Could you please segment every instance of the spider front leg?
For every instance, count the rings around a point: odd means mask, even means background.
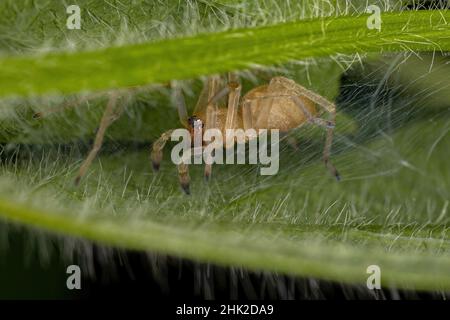
[[[154,142],[152,146],[151,157],[152,167],[155,172],[159,171],[161,160],[162,162],[163,154],[163,149],[167,142],[170,138],[173,131],[174,130],[168,130],[161,135],[159,139]]]
[[[189,126],[188,119],[188,115],[185,100],[182,92],[180,88],[174,80],[171,83],[172,90],[172,94],[171,98],[177,109],[180,121],[183,126],[187,128]],[[161,135],[159,139],[154,142],[152,146],[151,158],[153,170],[158,172],[163,156],[163,149],[170,138],[172,134],[173,130],[168,130]],[[190,194],[189,187],[189,180],[190,182],[188,167],[187,163],[182,162],[178,166],[178,171],[180,179],[180,183],[184,191],[188,194]]]
[[[161,135],[153,144],[152,147],[151,156],[152,166],[155,172],[159,170],[160,166],[163,156],[163,149],[167,142],[170,138],[174,130],[168,130]],[[188,152],[182,156],[181,162],[177,166],[179,178],[180,185],[184,192],[189,195],[190,193],[190,180],[188,164],[191,156],[191,153]]]
[[[103,143],[105,133],[107,129],[113,122],[119,118],[125,108],[125,104],[117,106],[118,94],[117,92],[112,92],[109,99],[108,103],[101,120],[100,125],[95,138],[94,144],[89,154],[81,166],[78,174],[75,180],[75,184],[78,185],[81,180],[85,175],[88,169],[97,155]]]
[[[179,164],[177,166],[179,178],[180,185],[184,192],[188,195],[190,195],[190,187],[189,164],[192,157],[192,155],[202,155],[204,147],[200,146],[201,147],[193,147],[189,149],[189,152],[184,153]]]

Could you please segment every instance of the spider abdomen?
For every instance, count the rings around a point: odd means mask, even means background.
[[[293,93],[287,89],[282,87],[277,89],[276,96],[268,90],[269,85],[264,85],[253,89],[246,94],[243,99],[244,103],[246,101],[250,105],[252,118],[253,129],[278,129],[281,131],[288,131],[301,125],[307,121],[307,116],[303,110],[293,101]],[[297,97],[303,104],[305,109],[314,117],[317,113],[317,112],[313,102],[305,97]],[[267,111],[264,100],[272,99],[269,113],[264,115]]]

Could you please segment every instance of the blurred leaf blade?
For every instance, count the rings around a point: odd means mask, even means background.
[[[446,21],[450,20],[450,12],[443,10],[437,11],[416,11],[397,13],[383,13],[383,31],[369,30],[366,26],[367,16],[317,19],[250,29],[233,30],[220,33],[200,35],[189,38],[174,39],[151,43],[114,47],[88,52],[48,54],[43,56],[21,57],[0,57],[0,96],[54,93],[70,93],[88,90],[101,90],[111,88],[136,86],[153,83],[162,83],[175,79],[187,79],[204,75],[248,68],[257,65],[266,65],[313,57],[321,57],[336,54],[345,54],[407,50],[450,50],[450,29]]]

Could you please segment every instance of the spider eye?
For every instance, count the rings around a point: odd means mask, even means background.
[[[189,117],[188,120],[189,125],[193,128],[202,128],[203,126],[203,124],[201,120],[195,116],[191,116],[193,117]]]

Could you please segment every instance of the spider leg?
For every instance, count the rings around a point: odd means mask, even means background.
[[[253,123],[252,110],[256,105],[257,101],[255,100],[245,100],[242,105],[242,112],[243,124],[244,130],[252,129],[253,127]]]
[[[300,85],[294,81],[284,77],[275,77],[271,80],[270,84],[275,84],[277,83],[288,89],[292,92],[297,96],[303,96],[307,97],[307,98],[320,106],[330,113],[336,112],[336,108],[334,104],[322,96]]]
[[[299,147],[297,139],[290,134],[290,132],[280,132],[280,140],[286,140],[286,142],[293,150],[298,151],[299,151]]]
[[[178,170],[179,180],[181,187],[186,194],[189,195],[190,195],[190,182],[189,169],[188,164],[182,163],[181,163],[177,166]]]
[[[213,96],[209,99],[208,104],[208,105],[212,104],[216,104],[223,98],[227,95],[228,95],[230,91],[229,86],[227,86],[225,87],[219,91]]]
[[[229,73],[229,78],[228,87],[229,91],[227,109],[227,114],[225,124],[225,134],[228,129],[236,129],[238,126],[238,117],[237,117],[241,92],[241,86],[235,74],[233,73]],[[228,137],[226,137],[226,147],[228,147]]]
[[[254,128],[261,129],[267,129],[269,125],[269,120],[271,112],[274,99],[277,98],[277,83],[271,81],[267,89],[267,95],[262,99],[258,99],[260,102],[260,107],[258,110],[258,115],[254,124]],[[251,111],[247,111],[249,118],[251,115]],[[256,100],[251,100],[251,103],[257,103]],[[250,104],[249,107],[250,109]]]
[[[86,173],[88,169],[97,155],[103,143],[105,133],[107,129],[113,122],[119,118],[125,108],[125,104],[117,106],[118,92],[111,92],[110,97],[108,103],[101,120],[99,128],[97,132],[93,147],[87,157],[82,164],[79,170],[79,172],[75,180],[75,184],[78,185],[82,178]]]
[[[209,84],[208,87],[208,103],[206,109],[206,121],[205,126],[206,130],[214,128],[217,122],[218,101],[227,93],[227,88],[217,91],[219,84],[218,77],[212,77],[208,79]],[[204,177],[206,181],[209,181],[212,171],[212,165],[210,159],[211,155],[207,155],[208,159],[207,159],[204,170]]]
[[[332,122],[333,126],[328,127],[325,145],[323,153],[323,160],[326,166],[327,166],[331,173],[336,179],[338,182],[341,178],[339,173],[336,168],[331,162],[329,159],[330,155],[330,153],[333,137],[333,133],[335,122],[335,114],[333,114],[332,117]]]
[[[300,85],[294,81],[283,77],[276,77],[271,80],[270,84],[279,84],[293,93],[292,100],[301,108],[308,120],[314,124],[324,127],[327,129],[326,139],[323,154],[323,160],[326,166],[331,173],[339,182],[340,176],[334,165],[330,162],[330,153],[333,137],[333,133],[335,125],[336,113],[336,105],[322,96]],[[313,117],[303,104],[299,98],[300,96],[304,96],[327,111],[331,115],[329,120]]]
[[[235,74],[230,72],[227,86],[221,90],[217,91],[217,85],[210,84],[209,87],[210,88],[208,100],[206,129],[212,129],[216,125],[217,107],[217,102],[227,94],[228,94],[228,103],[227,114],[225,124],[225,133],[227,129],[233,129],[238,126],[237,121],[237,115],[239,104],[240,97],[241,87]],[[204,175],[207,182],[211,176],[212,166],[208,160],[207,164],[205,164],[205,170]]]
[[[174,130],[169,130],[165,132],[153,143],[150,159],[151,158],[153,170],[158,171],[163,157],[163,153],[162,151],[165,146],[167,142],[170,138],[173,131]]]
[[[273,102],[273,98],[269,98],[260,100],[261,105],[259,113],[257,119],[256,117],[256,122],[254,125],[255,128],[262,129],[267,129],[269,120],[269,118],[271,111]]]
[[[177,166],[180,185],[184,192],[188,195],[190,195],[190,188],[189,163],[190,158],[191,159],[192,155],[202,151],[204,147],[198,147],[202,150],[197,150],[193,147],[194,148],[190,148],[191,152],[183,154],[181,161]]]
[[[180,87],[179,87],[175,81],[172,81],[171,84],[172,90],[172,94],[171,96],[172,102],[177,108],[178,113],[180,122],[184,127],[188,127],[188,115],[185,100],[182,92]]]
[[[314,117],[301,100],[298,96],[292,96],[291,98],[295,103],[302,111],[310,123],[320,126],[325,128],[334,127],[334,123],[328,120],[323,119],[319,117]]]
[[[326,100],[328,104],[327,103],[326,107],[321,104],[317,103],[324,108],[330,111],[331,119],[327,120],[320,118],[312,116],[301,100],[296,96],[292,96],[292,99],[296,105],[300,108],[308,119],[308,121],[318,126],[325,127],[327,131],[324,149],[323,152],[323,160],[325,165],[331,173],[339,182],[340,176],[335,166],[331,163],[330,158],[330,153],[333,137],[333,133],[335,125],[336,112],[334,104],[322,97],[319,98]],[[309,96],[306,97],[309,98]]]
[[[153,144],[151,154],[152,168],[153,166],[154,171],[158,171],[163,157],[163,153],[162,151],[168,140],[170,139],[171,135],[174,130],[168,130],[161,135]],[[184,192],[189,195],[190,193],[190,178],[189,173],[188,162],[191,156],[191,153],[183,154],[182,162],[177,166],[180,184]]]

